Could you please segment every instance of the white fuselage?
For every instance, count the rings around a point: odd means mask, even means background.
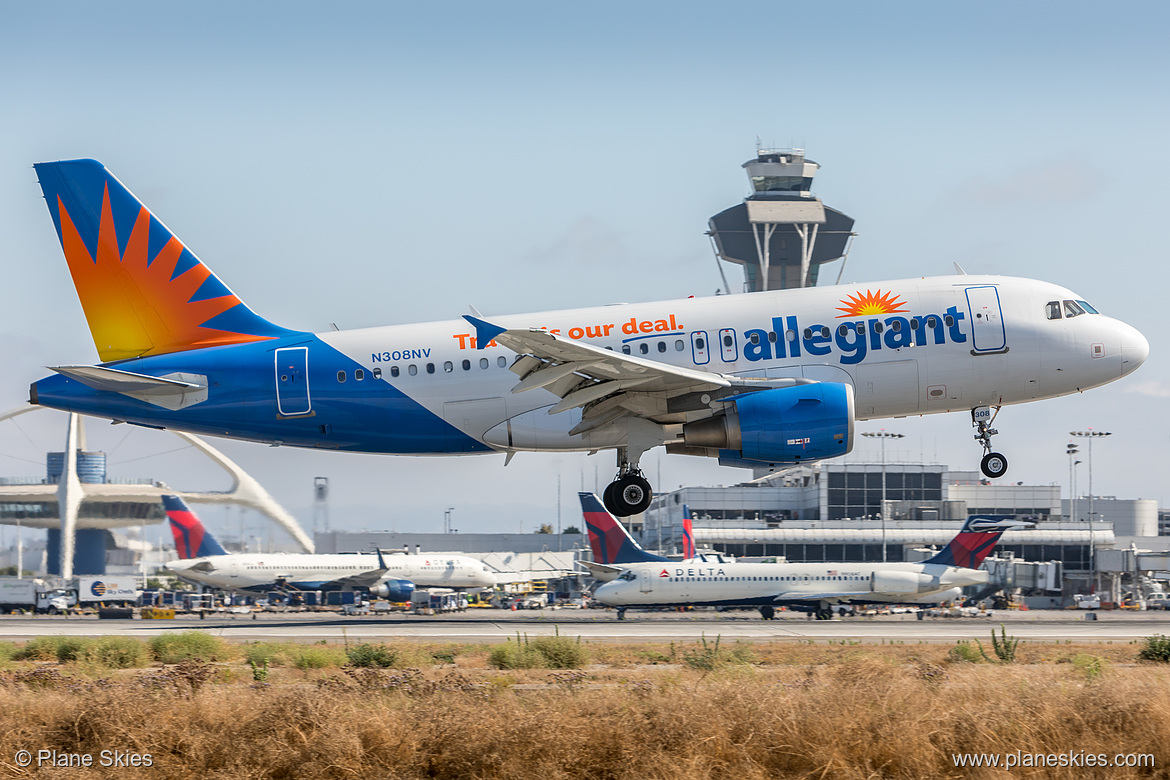
[[[1050,283],[1010,277],[964,275],[834,286],[492,317],[492,322],[508,328],[543,328],[569,339],[689,369],[744,377],[797,378],[846,383],[854,388],[856,419],[928,414],[1018,403],[1075,393],[1116,380],[1141,365],[1148,353],[1148,342],[1137,330],[1118,320],[1092,312],[1049,320],[1048,302],[1083,301],[1082,296]],[[461,320],[317,334],[321,339],[475,441],[497,450],[589,450],[622,445],[628,432],[620,425],[572,435],[568,432],[581,421],[581,409],[548,414],[559,398],[543,388],[512,395],[518,377],[504,369],[516,356],[502,345],[476,349],[474,328]],[[662,401],[649,396],[641,413],[662,419]]]
[[[806,563],[750,562],[722,563],[696,559],[687,561],[627,564],[621,576],[598,587],[593,596],[603,604],[621,607],[633,606],[768,605],[779,607],[792,602],[907,603],[935,600],[956,588],[987,583],[989,574],[985,571],[927,563]]]
[[[359,576],[380,569],[377,554],[321,554],[275,553],[271,554],[231,554],[178,561],[168,565],[183,578],[216,588],[237,591],[262,591],[285,585],[301,590],[316,590],[343,579]],[[494,586],[496,579],[494,575],[481,561],[473,558],[439,553],[434,555],[384,554],[383,558],[387,567],[381,578],[407,580],[419,587],[477,588]]]

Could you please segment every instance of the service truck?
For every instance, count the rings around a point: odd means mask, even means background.
[[[75,595],[52,585],[38,578],[1,577],[0,582],[0,612],[27,611],[54,614],[63,612],[77,603]]]
[[[139,593],[135,578],[130,576],[121,576],[109,577],[102,575],[87,575],[74,578],[73,585],[77,594],[77,600],[81,606],[96,607],[100,605],[137,605]]]

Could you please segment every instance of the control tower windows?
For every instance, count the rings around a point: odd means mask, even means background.
[[[751,176],[751,182],[755,192],[806,192],[811,190],[812,177],[760,176]]]

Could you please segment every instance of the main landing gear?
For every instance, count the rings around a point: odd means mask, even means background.
[[[982,473],[989,478],[1000,478],[1006,473],[1008,466],[1007,458],[1000,453],[992,451],[991,437],[999,432],[991,426],[1001,407],[996,407],[994,413],[987,407],[979,407],[972,410],[972,422],[978,432],[973,437],[983,446],[984,454],[980,465]]]
[[[649,506],[653,497],[653,493],[649,482],[635,464],[631,464],[625,459],[625,450],[619,449],[619,471],[616,479],[607,486],[603,492],[602,500],[607,510],[617,517],[626,517],[644,512]]]

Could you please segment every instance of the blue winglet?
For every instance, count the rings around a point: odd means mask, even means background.
[[[498,326],[481,319],[468,315],[462,317],[475,327],[476,331],[476,349],[482,350],[500,334],[506,331],[506,328]]]

